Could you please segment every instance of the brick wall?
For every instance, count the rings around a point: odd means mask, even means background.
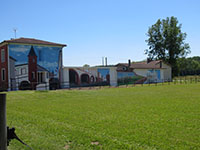
[[[6,44],[7,45],[0,46],[0,90],[7,90],[8,88],[8,60],[9,62],[8,55],[8,45]],[[5,62],[2,62],[1,57],[1,50],[4,49],[5,51]],[[5,79],[3,82],[2,79],[2,68],[5,68]]]

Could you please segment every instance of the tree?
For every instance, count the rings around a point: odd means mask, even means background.
[[[83,67],[90,67],[90,65],[86,64],[84,64]]]
[[[199,56],[195,56],[196,57],[183,58],[179,58],[177,61],[177,65],[179,69],[180,67],[179,71],[179,75],[193,75],[200,74],[200,58]]]
[[[145,50],[145,54],[147,54],[149,59],[152,60],[162,60],[172,66],[172,76],[177,75],[178,71],[177,63],[177,59],[182,57],[186,57],[186,55],[190,53],[190,48],[189,44],[184,42],[186,38],[186,33],[182,33],[181,30],[182,25],[177,23],[178,22],[177,18],[172,16],[171,18],[167,17],[167,18],[162,20],[158,19],[158,21],[153,25],[149,28],[147,35],[149,37],[146,41],[149,48]]]

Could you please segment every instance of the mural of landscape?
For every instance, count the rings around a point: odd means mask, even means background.
[[[117,73],[118,83],[119,85],[130,84],[132,84],[139,83],[141,79],[145,78],[141,76],[139,76],[133,72],[119,72]]]

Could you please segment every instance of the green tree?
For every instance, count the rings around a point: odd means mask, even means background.
[[[149,37],[146,41],[148,46],[148,48],[145,52],[150,60],[162,60],[172,66],[172,76],[177,75],[178,71],[177,63],[177,59],[182,57],[186,57],[186,55],[190,53],[190,48],[189,44],[184,42],[186,38],[186,33],[182,33],[181,28],[182,24],[178,24],[178,22],[177,18],[172,16],[171,18],[167,17],[167,18],[162,20],[158,19],[158,21],[153,25],[149,28],[147,35]]]
[[[179,58],[177,61],[177,65],[179,69],[179,75],[193,75],[200,74],[200,57],[198,56],[194,56],[196,57],[183,58]]]
[[[83,67],[90,67],[90,65],[86,64],[84,64]]]

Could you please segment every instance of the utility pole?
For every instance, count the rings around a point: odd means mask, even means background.
[[[6,118],[6,94],[0,94],[0,150],[7,150],[7,133]]]

